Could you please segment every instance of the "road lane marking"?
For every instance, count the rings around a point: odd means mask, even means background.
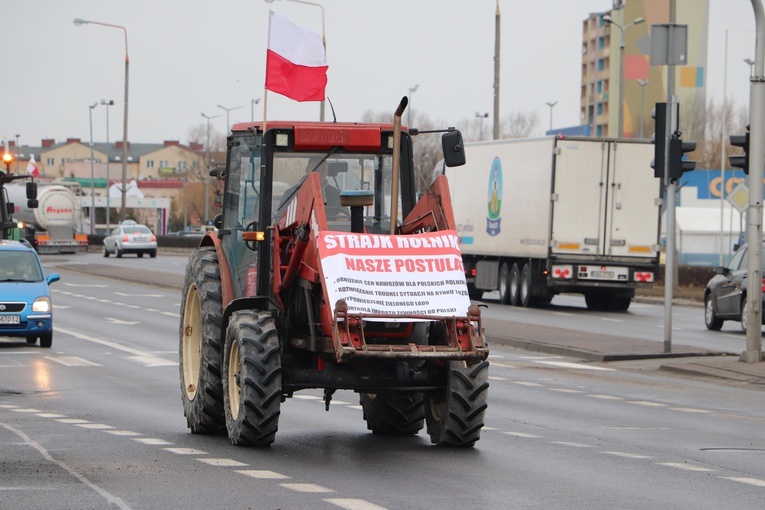
[[[653,457],[645,455],[638,454],[625,452],[611,451],[602,451],[599,453],[634,459],[649,459]]]
[[[149,445],[170,445],[174,444],[174,443],[158,438],[133,438],[134,441]]]
[[[22,413],[37,413],[41,412],[40,410],[31,408],[15,408],[17,409],[12,409],[12,411]]]
[[[193,448],[187,448],[178,447],[174,448],[164,448],[164,450],[180,455],[206,455],[209,453],[202,450],[197,449]]]
[[[71,367],[80,366],[80,367],[89,366],[101,366],[103,365],[93,362],[89,361],[79,357],[71,356],[46,356],[45,358],[60,364]]]
[[[234,472],[241,474],[254,478],[261,479],[288,479],[292,477],[268,470],[237,470]],[[237,464],[240,465],[247,465],[245,464]]]
[[[118,436],[139,436],[143,434],[141,434],[136,432],[125,430],[105,430],[107,433]]]
[[[611,322],[622,323],[625,321],[621,319],[605,318],[606,317],[602,318],[601,319],[601,320]]]
[[[668,409],[682,412],[693,413],[711,413],[712,411],[701,409],[685,407],[668,407]]]
[[[28,445],[37,450],[47,461],[57,465],[66,471],[78,480],[101,496],[109,503],[116,506],[121,509],[126,510],[130,510],[130,507],[118,497],[113,495],[104,489],[89,480],[65,463],[54,458],[46,449],[36,442],[23,432],[3,423],[0,423],[1,426],[17,435]]]
[[[543,384],[534,382],[524,381],[511,381],[515,384],[532,387],[540,387],[544,386]]]
[[[222,467],[232,467],[247,466],[247,464],[232,459],[220,458],[199,458],[195,460],[211,465]]]
[[[80,419],[74,418],[63,418],[61,419],[57,419],[58,422],[68,424],[80,424],[91,423],[87,420]]]
[[[165,296],[161,294],[138,294],[128,293],[118,292],[114,292],[114,294],[115,294],[122,297],[149,297],[160,298]]]
[[[720,478],[738,482],[750,485],[761,487],[765,487],[765,480],[755,478],[741,477],[720,477]]]
[[[132,354],[139,358],[143,358],[145,362],[150,358],[156,358],[156,364],[151,366],[166,366],[169,362],[161,358],[153,356],[150,353],[126,346],[119,343],[90,336],[72,330],[59,328],[57,326],[56,330],[79,339],[106,346],[114,349]],[[173,365],[177,365],[177,362],[172,362]]]
[[[615,371],[615,369],[605,367],[601,367],[581,364],[569,362],[557,361],[549,361],[537,360],[536,363],[561,367],[564,368],[568,368],[584,370],[609,371]]]
[[[68,287],[83,288],[106,288],[107,286],[108,285],[102,284],[77,284],[68,282],[64,282],[63,285]]]
[[[579,448],[591,448],[592,446],[590,445],[576,442],[560,441],[550,441],[551,444],[555,444],[572,447]]]
[[[152,367],[165,366],[177,366],[178,362],[167,360],[156,356],[150,355],[144,356],[131,356],[126,359],[136,362],[150,368]]]
[[[661,465],[678,469],[687,471],[708,472],[712,472],[716,471],[716,470],[690,464],[684,463],[658,463]]]
[[[323,487],[319,485],[311,483],[284,483],[282,484],[278,484],[282,487],[299,492],[314,493],[327,493],[336,492],[335,490]]]
[[[52,413],[41,413],[37,414],[37,416],[45,418],[65,418],[65,415],[58,414]]]
[[[564,393],[585,393],[581,390],[572,389],[564,388],[547,388],[551,391],[554,391]]]
[[[116,318],[108,317],[104,317],[105,320],[113,324],[122,325],[135,325],[140,323],[140,321],[132,321],[124,320]]]
[[[346,510],[388,510],[384,507],[378,506],[361,499],[341,498],[334,498],[330,499],[324,499],[324,501],[335,505]]]
[[[88,429],[104,430],[108,429],[112,429],[116,428],[110,425],[95,423],[89,423],[87,424],[78,424],[77,426]]]
[[[505,381],[509,380],[508,378],[496,376],[488,376],[489,380],[501,381]]]
[[[648,401],[628,401],[628,403],[637,405],[653,407],[666,407],[666,404]]]
[[[588,394],[587,397],[600,399],[607,400],[623,400],[623,398],[621,397],[611,395],[597,394]]]

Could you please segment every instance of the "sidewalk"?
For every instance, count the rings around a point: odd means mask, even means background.
[[[610,336],[548,327],[543,328],[515,322],[484,319],[483,323],[489,345],[497,344],[509,346],[530,351],[573,357],[586,360],[603,362],[648,359],[657,359],[666,360],[660,365],[660,369],[688,375],[719,378],[746,383],[765,385],[765,361],[758,363],[746,363],[738,360],[740,353],[715,351],[674,344],[670,353],[663,353],[663,343],[627,337],[614,338]]]
[[[705,350],[682,345],[672,344],[672,353],[664,353],[662,342],[625,337],[615,338],[611,336],[547,327],[543,328],[516,322],[484,319],[483,324],[489,345],[504,345],[529,351],[553,354],[592,361],[605,362],[647,359],[663,359],[660,369],[688,375],[720,378],[734,381],[765,385],[765,361],[758,363],[747,363],[739,361],[739,353]],[[56,269],[82,272],[96,276],[146,284],[181,291],[184,276],[152,271],[121,270],[114,266],[103,264],[84,265],[62,263]]]

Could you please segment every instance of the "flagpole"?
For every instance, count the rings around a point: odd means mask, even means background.
[[[264,89],[263,111],[263,117],[262,130],[264,136],[265,134],[267,122],[267,114],[268,94],[268,90]]]

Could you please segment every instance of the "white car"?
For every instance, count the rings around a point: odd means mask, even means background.
[[[146,253],[152,258],[156,257],[157,251],[157,242],[156,237],[147,226],[138,224],[134,221],[130,220],[126,220],[112,230],[109,236],[103,238],[103,256],[106,257],[113,253],[120,259],[124,253],[135,253],[140,258]]]

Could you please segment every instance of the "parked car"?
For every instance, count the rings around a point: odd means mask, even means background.
[[[138,224],[132,220],[126,220],[114,228],[110,234],[103,239],[103,256],[106,257],[113,253],[120,259],[124,253],[134,253],[141,257],[146,254],[153,258],[157,256],[157,238],[147,226]]]
[[[0,240],[0,336],[26,338],[27,343],[32,344],[36,343],[38,338],[42,347],[52,347],[52,327],[53,317],[51,300],[48,286],[60,279],[58,273],[45,274],[41,261],[30,243],[25,241]]]
[[[708,330],[721,330],[724,320],[731,320],[740,321],[742,330],[746,332],[747,298],[748,245],[744,245],[736,251],[726,266],[715,268],[715,276],[707,283],[704,294],[705,323]],[[765,289],[765,277],[761,283]],[[762,267],[765,269],[765,262]],[[765,298],[765,291],[762,297]]]

